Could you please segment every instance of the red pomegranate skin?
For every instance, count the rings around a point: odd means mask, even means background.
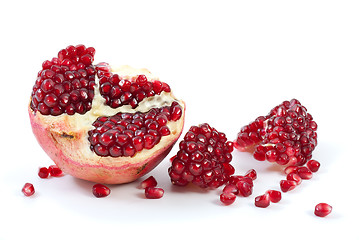
[[[28,106],[28,111],[33,132],[40,145],[50,158],[54,161],[56,165],[66,173],[78,178],[98,183],[109,184],[118,184],[132,182],[146,174],[152,170],[166,157],[181,134],[183,127],[180,132],[176,134],[176,138],[173,139],[162,148],[156,149],[156,151],[152,152],[150,157],[142,159],[135,163],[130,158],[117,157],[119,158],[106,157],[102,157],[92,154],[91,158],[84,157],[79,150],[88,146],[79,146],[79,139],[87,138],[87,132],[82,131],[71,131],[71,127],[63,123],[55,125],[49,124],[43,124],[41,114],[37,114]],[[183,110],[182,127],[184,120],[184,108]],[[54,131],[54,126],[58,130]],[[104,163],[104,158],[107,161]]]

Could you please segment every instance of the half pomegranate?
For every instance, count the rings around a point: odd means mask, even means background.
[[[156,167],[169,152],[179,137],[183,129],[185,106],[184,102],[175,98],[168,84],[160,81],[145,69],[136,69],[126,66],[115,68],[106,63],[93,64],[95,49],[91,47],[86,48],[84,45],[68,46],[68,47],[59,51],[58,56],[49,61],[45,61],[34,85],[28,110],[33,132],[42,148],[56,164],[65,172],[75,177],[99,183],[112,184],[131,182],[144,175]]]
[[[271,162],[275,162],[281,165],[303,165],[312,158],[312,153],[317,144],[317,124],[313,119],[312,115],[308,113],[306,108],[295,98],[290,101],[285,101],[271,110],[268,115],[259,117],[254,121],[242,128],[238,134],[236,141],[234,142],[234,146],[241,151],[246,151],[253,152],[254,158],[260,161],[267,160]]]

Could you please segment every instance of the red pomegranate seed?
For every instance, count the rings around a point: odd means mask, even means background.
[[[145,189],[148,187],[155,187],[157,186],[157,182],[155,178],[152,176],[149,177],[141,182],[140,187],[140,188]]]
[[[251,195],[253,190],[253,186],[252,186],[247,182],[243,180],[240,180],[236,185],[236,186],[238,190],[240,195],[244,197],[247,197]]]
[[[255,206],[259,207],[264,208],[268,207],[270,204],[270,198],[268,193],[265,193],[265,194],[258,196],[255,198]]]
[[[233,204],[236,198],[236,195],[234,193],[228,192],[224,192],[226,193],[222,193],[220,196],[220,200],[223,204],[228,205]]]
[[[223,188],[222,192],[225,193],[232,193],[236,195],[240,194],[239,193],[239,191],[237,187],[235,186],[237,185],[232,184],[228,184]]]
[[[42,167],[39,169],[38,176],[41,178],[46,178],[48,177],[50,172],[48,168],[44,167]]]
[[[35,192],[35,190],[33,184],[29,183],[25,183],[25,184],[22,189],[23,194],[26,196],[32,196]]]
[[[296,172],[296,171],[298,168],[298,166],[289,166],[284,169],[285,174],[287,174],[288,176],[289,173]]]
[[[320,163],[318,161],[312,159],[311,161],[310,159],[307,163],[307,166],[311,172],[316,172],[318,171],[320,167]]]
[[[280,201],[282,197],[281,196],[281,192],[276,190],[268,190],[267,192],[269,195],[270,201],[274,203],[276,203]]]
[[[289,180],[281,180],[280,183],[280,187],[282,192],[287,192],[292,190],[296,187],[297,183],[295,181]]]
[[[49,172],[51,176],[56,177],[62,176],[63,173],[61,169],[56,165],[52,165],[50,166],[49,167]]]
[[[324,217],[330,214],[332,210],[332,206],[328,205],[330,204],[324,203],[320,203],[316,205],[315,208],[314,214],[319,217]]]
[[[296,182],[297,185],[301,184],[302,180],[302,179],[297,173],[293,172],[291,173],[289,173],[286,178],[288,179],[286,180],[291,180]]]
[[[147,199],[157,199],[162,198],[164,194],[164,190],[161,188],[152,187],[149,187],[145,188],[145,195]]]
[[[296,172],[300,177],[301,178],[307,180],[312,178],[312,172],[306,167],[298,167],[298,170],[297,168]]]
[[[183,140],[179,144],[179,150],[173,160],[171,166],[168,171],[171,178],[172,183],[180,186],[184,186],[191,182],[196,185],[203,188],[217,188],[228,182],[230,177],[234,172],[234,168],[230,163],[232,159],[233,144],[227,141],[225,134],[217,131],[216,129],[205,123],[198,126],[192,126],[185,135]],[[248,176],[247,178],[252,181]]]
[[[92,191],[94,196],[98,198],[106,197],[110,194],[111,190],[106,186],[101,184],[95,184],[94,186],[93,184]]]
[[[250,169],[245,175],[245,177],[248,177],[252,179],[253,180],[255,180],[257,177],[257,173],[254,169]]]

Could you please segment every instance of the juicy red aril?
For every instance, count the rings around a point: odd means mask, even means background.
[[[244,197],[247,197],[251,195],[252,194],[253,186],[251,186],[248,182],[240,180],[240,181],[237,182],[236,186],[238,189],[240,195]]]
[[[312,172],[306,167],[298,167],[298,170],[297,168],[296,172],[300,177],[300,178],[304,179],[308,180],[306,179],[311,179],[312,177]]]
[[[157,182],[155,178],[152,176],[149,177],[141,182],[140,186],[142,189],[146,189],[148,187],[155,187],[157,186]]]
[[[330,204],[324,203],[320,203],[315,206],[314,214],[319,217],[324,217],[330,214],[332,210],[332,206],[328,205]]]
[[[224,133],[219,132],[208,124],[205,123],[198,126],[192,126],[185,135],[183,140],[179,144],[179,150],[173,159],[171,167],[169,169],[169,175],[173,184],[181,186],[187,185],[190,182],[196,185],[204,188],[208,187],[213,188],[217,188],[227,182],[234,171],[230,163],[232,159],[233,143],[228,141]]]
[[[258,196],[255,198],[255,206],[259,207],[264,208],[268,207],[270,204],[270,198],[268,193],[265,193],[265,194]]]
[[[298,166],[289,166],[284,169],[285,174],[290,174],[288,173],[296,172],[296,171],[298,168]]]
[[[106,99],[106,104],[113,108],[116,108],[125,105],[131,105],[132,108],[136,108],[143,99],[147,97],[152,97],[152,96],[161,94],[163,92],[169,92],[171,91],[169,87],[166,83],[161,82],[157,80],[152,81],[148,81],[145,75],[139,75],[135,77],[129,78],[125,78],[116,74],[111,73],[106,63],[102,63],[97,66],[98,74],[100,78],[100,86],[99,86],[101,95]]]
[[[232,193],[236,195],[240,194],[239,193],[239,191],[237,187],[235,186],[237,185],[232,184],[228,184],[223,188],[222,192],[225,193]]]
[[[89,135],[88,139],[90,143],[90,149],[100,156],[122,157],[120,156],[131,157],[134,155],[144,149],[151,149],[157,144],[158,144],[162,137],[171,134],[170,129],[165,124],[172,120],[171,109],[181,107],[178,102],[173,102],[171,106],[167,106],[160,108],[154,108],[146,113],[137,112],[135,113],[119,113],[110,117],[100,117],[93,123],[94,129],[89,131]]]
[[[297,173],[293,172],[292,172],[288,174],[286,178],[287,178],[287,180],[295,181],[297,185],[301,184],[302,180],[302,179]]]
[[[271,110],[268,115],[259,117],[254,121],[243,127],[239,133],[235,142],[235,147],[242,151],[250,151],[254,150],[253,156],[258,160],[262,161],[267,160],[271,162],[275,162],[281,165],[304,165],[312,157],[312,153],[317,144],[317,125],[312,116],[308,113],[306,109],[298,100],[294,99],[290,101],[285,101]]]
[[[257,177],[257,173],[254,169],[250,169],[245,175],[247,177],[252,178],[250,179],[255,180]]]
[[[268,190],[267,193],[269,194],[269,198],[271,202],[276,203],[280,201],[282,197],[281,198],[281,193],[280,191],[272,190]]]
[[[29,183],[25,183],[25,184],[22,189],[23,194],[26,196],[30,196],[34,194],[35,192],[35,190],[33,184]]]
[[[233,193],[228,192],[228,194],[226,191],[224,194],[223,192],[220,196],[220,200],[223,204],[228,205],[233,204],[236,198],[236,195]]]
[[[70,46],[58,52],[58,58],[54,58],[50,61],[45,61],[42,66],[42,69],[39,73],[31,95],[31,107],[34,111],[38,111],[44,115],[52,115],[56,116],[65,113],[69,115],[72,115],[76,113],[83,114],[90,110],[92,106],[92,102],[94,94],[95,76],[96,72],[92,63],[95,51],[93,48],[87,48],[83,45],[78,45],[76,46]]]
[[[52,165],[50,166],[49,167],[49,172],[51,176],[56,177],[62,176],[63,173],[61,169],[56,165]]]
[[[145,188],[145,197],[149,199],[157,199],[162,198],[164,194],[164,190],[161,188],[152,187],[149,187]]]
[[[282,192],[287,192],[293,190],[297,185],[296,181],[290,180],[281,180],[280,183],[280,187]]]
[[[38,175],[40,178],[46,178],[48,177],[50,172],[49,173],[49,169],[45,167],[41,167],[39,170]]]
[[[93,184],[92,191],[94,196],[98,198],[106,197],[110,194],[111,190],[106,186],[101,184],[95,184],[94,186]]]
[[[310,160],[307,162],[307,166],[311,172],[316,172],[318,171],[320,167],[320,163],[318,161],[314,160]]]

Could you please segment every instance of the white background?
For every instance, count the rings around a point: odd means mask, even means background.
[[[222,239],[257,239],[262,236],[271,239],[297,239],[320,237],[344,237],[348,239],[358,239],[357,221],[358,157],[358,119],[359,13],[359,3],[355,1],[310,0],[292,1],[180,1],[176,3],[168,1],[34,1],[7,1],[1,4],[0,25],[1,31],[0,60],[2,76],[1,99],[1,120],[0,214],[1,218],[0,239],[37,239],[46,237],[50,239],[100,239],[147,238],[154,239],[202,239],[218,237]],[[253,195],[247,198],[238,198],[233,205],[223,206],[219,200],[220,190],[205,191],[192,187],[183,188],[172,186],[168,177],[169,157],[176,153],[177,145],[166,159],[151,173],[165,190],[164,198],[157,200],[146,200],[137,185],[143,178],[131,184],[111,186],[112,194],[106,198],[98,199],[91,194],[92,183],[75,179],[68,175],[61,178],[40,179],[37,175],[38,168],[53,164],[37,143],[32,133],[27,114],[27,106],[33,84],[44,60],[51,59],[62,47],[80,43],[97,48],[95,62],[106,61],[112,64],[127,64],[137,67],[145,67],[170,85],[176,95],[187,103],[185,131],[192,125],[207,122],[233,139],[241,127],[283,101],[298,98],[318,122],[318,145],[312,156],[323,164],[318,173],[291,192],[285,193],[281,202],[262,209],[254,207],[254,198],[269,189],[279,189],[279,180],[285,177],[278,166],[256,161],[247,153],[234,152],[232,162],[236,169],[236,174],[242,174],[254,167],[258,173]],[[313,213],[315,204],[325,201],[333,206],[333,213],[325,218],[315,217]],[[29,198],[22,195],[21,189],[25,182],[33,182],[37,193]]]

